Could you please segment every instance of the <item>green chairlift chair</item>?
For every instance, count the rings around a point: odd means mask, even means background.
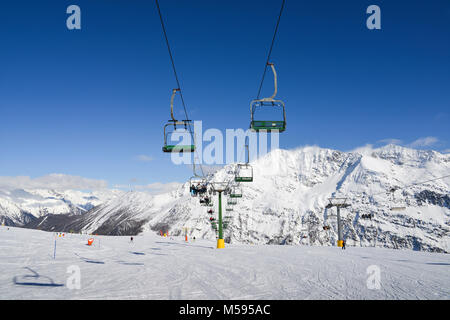
[[[242,188],[238,186],[234,186],[233,188],[232,186],[229,196],[231,198],[242,198]]]
[[[252,166],[247,163],[243,163],[241,164],[237,164],[237,167],[235,175],[235,182],[252,182],[253,180],[253,170]]]
[[[177,131],[177,126],[183,128],[185,132],[193,133],[192,127],[191,120],[183,120],[179,121],[174,118],[173,113],[173,102],[176,92],[181,90],[179,89],[173,89],[171,100],[171,118],[168,122],[164,127],[164,144],[162,148],[163,152],[168,153],[172,153],[195,152],[195,144],[183,145],[178,145],[168,144],[168,137],[169,135],[180,131]]]
[[[250,129],[255,132],[260,132],[258,131],[264,130],[268,132],[276,131],[282,133],[286,128],[286,118],[285,105],[282,100],[276,100],[275,98],[277,91],[277,76],[273,62],[267,64],[270,65],[274,75],[274,92],[272,96],[268,98],[258,99],[252,101],[250,105],[251,114],[251,118]],[[282,120],[255,120],[255,111],[264,107],[280,108],[283,116]]]

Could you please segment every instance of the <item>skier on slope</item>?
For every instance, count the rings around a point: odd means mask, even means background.
[[[345,250],[345,240],[343,240],[342,243],[342,250]]]

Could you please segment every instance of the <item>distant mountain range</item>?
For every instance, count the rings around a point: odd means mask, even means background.
[[[337,239],[336,208],[326,208],[330,197],[346,197],[350,207],[342,210],[344,236],[348,246],[373,246],[443,252],[450,252],[450,178],[431,180],[450,174],[450,155],[432,151],[416,150],[394,145],[390,145],[377,149],[361,149],[351,152],[344,152],[316,147],[306,147],[293,150],[275,150],[251,163],[254,171],[254,182],[241,183],[243,194],[231,211],[223,211],[231,220],[225,233],[226,241],[259,244],[288,244],[335,245]],[[117,235],[130,235],[142,232],[158,232],[162,229],[168,229],[171,235],[183,235],[183,228],[188,228],[189,236],[214,239],[216,235],[210,224],[207,208],[200,205],[199,199],[189,195],[189,182],[176,189],[163,194],[153,195],[144,192],[102,191],[87,193],[78,191],[28,190],[0,191],[0,223],[52,231],[67,231]],[[213,180],[220,181],[231,179],[234,165],[228,165],[214,174]],[[217,199],[216,195],[213,208],[217,216]],[[404,207],[404,210],[390,210],[394,207]],[[387,191],[398,188],[393,194]],[[373,219],[362,219],[370,215]],[[423,184],[416,183],[430,181]]]

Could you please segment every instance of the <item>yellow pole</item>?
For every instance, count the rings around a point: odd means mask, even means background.
[[[225,248],[224,240],[223,238],[222,219],[222,209],[221,196],[221,192],[219,192],[219,222],[218,220],[219,226],[219,237],[217,241],[217,249],[220,249]]]

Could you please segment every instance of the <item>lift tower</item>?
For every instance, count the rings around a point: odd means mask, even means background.
[[[217,247],[218,249],[225,248],[223,234],[223,229],[222,208],[222,193],[227,193],[228,191],[228,182],[212,182],[211,184],[213,192],[218,194],[218,200],[219,198],[218,205],[218,233]]]
[[[330,203],[325,207],[329,209],[333,207],[337,207],[337,217],[338,235],[337,247],[342,247],[343,245],[343,239],[342,226],[340,214],[340,209],[349,207],[351,205],[346,203],[347,198],[329,198]]]

